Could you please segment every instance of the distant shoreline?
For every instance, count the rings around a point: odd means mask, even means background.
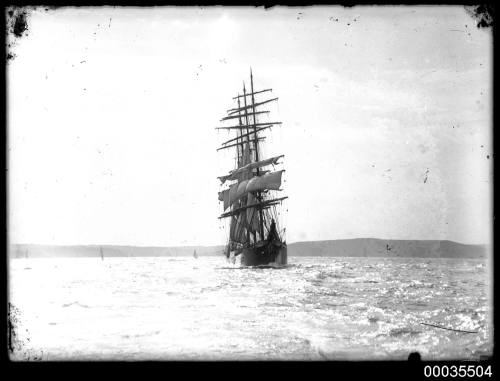
[[[378,257],[387,258],[396,257],[409,258],[486,258],[490,249],[487,245],[465,244],[444,240],[389,240],[369,238],[296,242],[288,245],[288,256],[340,257]],[[195,250],[198,256],[223,256],[224,246],[191,246],[169,247],[148,247],[117,245],[63,245],[10,244],[9,249],[9,258],[91,257],[101,257],[100,249],[102,248],[104,257],[165,257],[192,256]]]

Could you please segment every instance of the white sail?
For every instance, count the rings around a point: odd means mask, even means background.
[[[281,180],[282,174],[285,170],[280,170],[282,171],[273,172],[266,174],[262,176],[253,177],[248,183],[246,187],[246,192],[252,192],[264,190],[278,190],[281,186]]]
[[[219,201],[223,201],[223,207],[225,211],[230,205],[229,202],[229,189],[227,189],[220,192],[219,193]]]
[[[235,202],[249,193],[266,190],[279,190],[281,186],[281,181],[283,170],[273,172],[260,176],[253,177],[249,180],[244,180],[239,183],[235,183],[229,188],[219,193],[219,200],[224,202],[224,210],[235,203]]]
[[[279,159],[285,155],[281,155],[279,156],[273,157],[255,162],[250,163],[239,168],[233,171],[231,171],[229,175],[218,177],[223,184],[228,180],[237,180],[239,179],[238,175],[242,173],[248,173],[254,169],[266,166],[271,164],[276,165]]]

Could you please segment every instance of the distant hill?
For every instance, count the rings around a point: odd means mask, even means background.
[[[107,245],[84,245],[66,246],[44,245],[22,244],[12,244],[8,256],[18,258],[31,257],[35,258],[52,257],[101,257],[100,248],[102,248],[104,257],[156,257],[193,256],[194,249],[199,256],[223,255],[223,246],[210,246],[206,247],[202,246],[164,247],[143,247],[129,246]]]
[[[488,249],[486,245],[474,245],[462,244],[450,241],[430,240],[388,240],[369,238],[299,242],[288,244],[288,256],[358,257],[412,257],[435,258],[486,258]],[[56,257],[100,257],[100,247],[105,257],[149,257],[192,256],[195,250],[199,256],[222,256],[224,246],[193,246],[171,247],[144,247],[105,245],[60,246],[21,244],[10,245],[9,256],[15,258],[22,258],[27,256],[31,258]]]
[[[359,239],[333,240],[321,241],[299,242],[288,245],[288,256],[295,256],[357,257],[413,257],[436,258],[484,258],[487,254],[487,245],[474,245],[462,244],[451,241],[437,240],[388,240],[369,238],[361,238]]]

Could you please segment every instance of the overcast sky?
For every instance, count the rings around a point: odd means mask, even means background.
[[[264,154],[284,154],[287,242],[368,237],[391,239],[447,239],[465,243],[487,243],[491,240],[492,133],[492,30],[479,28],[462,7],[395,7],[219,8],[114,8],[35,9],[29,16],[27,35],[15,41],[8,67],[8,158],[9,236],[12,243],[69,244],[112,244],[158,246],[225,244],[225,234],[217,217],[223,212],[216,193],[221,189],[217,178],[232,169],[232,153],[216,153],[216,148],[231,135],[215,130],[253,68],[256,89],[272,87],[278,103],[269,107],[273,119],[284,123],[271,131]]]

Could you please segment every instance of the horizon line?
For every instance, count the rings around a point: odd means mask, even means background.
[[[212,247],[225,246],[227,243],[219,244],[196,244],[174,245],[167,246],[165,245],[147,245],[125,244],[104,243],[98,244],[94,243],[78,244],[63,244],[41,243],[31,243],[9,242],[8,245],[12,245],[55,246],[61,247],[68,246],[110,246],[127,247],[150,248],[164,248],[175,247],[179,248],[184,247]],[[446,241],[464,245],[476,245],[491,246],[493,242],[487,243],[465,243],[448,239],[392,239],[368,237],[360,237],[356,238],[323,239],[287,242],[287,246],[298,243],[308,243],[315,242],[336,241],[361,240],[366,240],[397,241],[439,241],[441,242]]]

